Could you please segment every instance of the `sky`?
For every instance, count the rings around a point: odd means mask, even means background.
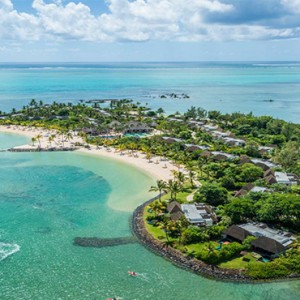
[[[0,0],[0,62],[80,62],[177,61],[300,61],[300,0],[80,0]]]

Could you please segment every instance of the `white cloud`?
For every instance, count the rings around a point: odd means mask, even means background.
[[[284,6],[288,8],[291,12],[298,12],[299,14],[300,10],[300,0],[283,0],[281,1]]]
[[[28,40],[36,40],[40,38],[42,34],[39,27],[39,19],[32,15],[25,13],[19,13],[13,9],[13,3],[9,0],[0,0],[0,37],[3,39]]]
[[[276,28],[258,21],[251,24],[241,22],[237,24],[220,24],[213,16],[229,16],[236,13],[239,8],[233,0],[127,0],[107,0],[109,12],[97,16],[93,14],[88,6],[81,3],[70,2],[64,5],[62,0],[54,0],[50,3],[46,3],[42,0],[33,0],[32,5],[36,13],[31,14],[15,11],[11,0],[0,0],[0,38],[10,40],[56,40],[67,39],[93,41],[132,41],[165,40],[191,41],[206,40],[238,40],[261,39],[292,38],[299,37],[299,27]],[[272,0],[283,6],[291,15],[300,12],[300,0]]]
[[[0,9],[6,11],[10,11],[13,9],[13,5],[11,1],[12,0],[0,0]]]

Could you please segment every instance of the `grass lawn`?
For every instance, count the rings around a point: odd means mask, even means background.
[[[228,261],[219,264],[218,266],[222,268],[233,269],[245,269],[249,263],[254,264],[262,264],[262,262],[258,261],[249,253],[243,256],[236,257]],[[204,251],[208,251],[209,244],[215,251],[219,245],[219,243],[215,241],[211,241],[209,242],[192,244],[183,246],[177,244],[173,246],[178,249],[186,253],[190,253],[194,252],[195,253]],[[147,223],[147,216],[153,216],[153,214],[148,211],[149,207],[145,207],[144,212],[143,219],[145,223],[145,226],[148,232],[155,238],[162,241],[166,241],[165,232],[160,228]],[[244,257],[250,260],[248,261],[244,261],[243,258]],[[164,196],[165,197],[168,195]]]
[[[219,267],[231,269],[245,269],[248,265],[249,263],[262,264],[262,262],[258,261],[249,253],[247,255],[234,258],[232,260],[225,262],[219,264]],[[249,262],[245,261],[243,261],[243,257],[249,259]]]
[[[147,205],[144,210],[143,218],[145,225],[146,229],[154,238],[159,239],[158,237],[165,237],[165,233],[161,228],[154,226],[150,224],[148,224],[147,219],[148,216],[152,216],[152,214],[148,212],[149,207]]]
[[[204,243],[200,243],[187,245],[185,246],[188,250],[190,252],[198,252],[208,249],[208,244],[210,243],[206,242]],[[215,242],[216,241],[211,241],[210,244],[211,244],[213,248],[215,248],[219,246],[219,243]]]

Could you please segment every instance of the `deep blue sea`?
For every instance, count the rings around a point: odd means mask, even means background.
[[[223,112],[252,112],[257,115],[270,115],[290,121],[299,122],[300,106],[300,62],[270,62],[266,63],[258,62],[248,63],[138,63],[70,64],[0,64],[0,110],[8,111],[13,107],[19,108],[33,98],[47,102],[58,101],[75,102],[81,99],[130,98],[147,104],[154,109],[163,107],[168,114],[177,111],[184,111],[192,105],[202,107],[208,110],[219,110]],[[160,94],[173,93],[185,93],[189,95],[190,99],[160,99]]]

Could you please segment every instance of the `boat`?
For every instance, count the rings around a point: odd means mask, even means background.
[[[133,271],[128,271],[128,273],[129,275],[135,277],[139,275],[135,272]]]

